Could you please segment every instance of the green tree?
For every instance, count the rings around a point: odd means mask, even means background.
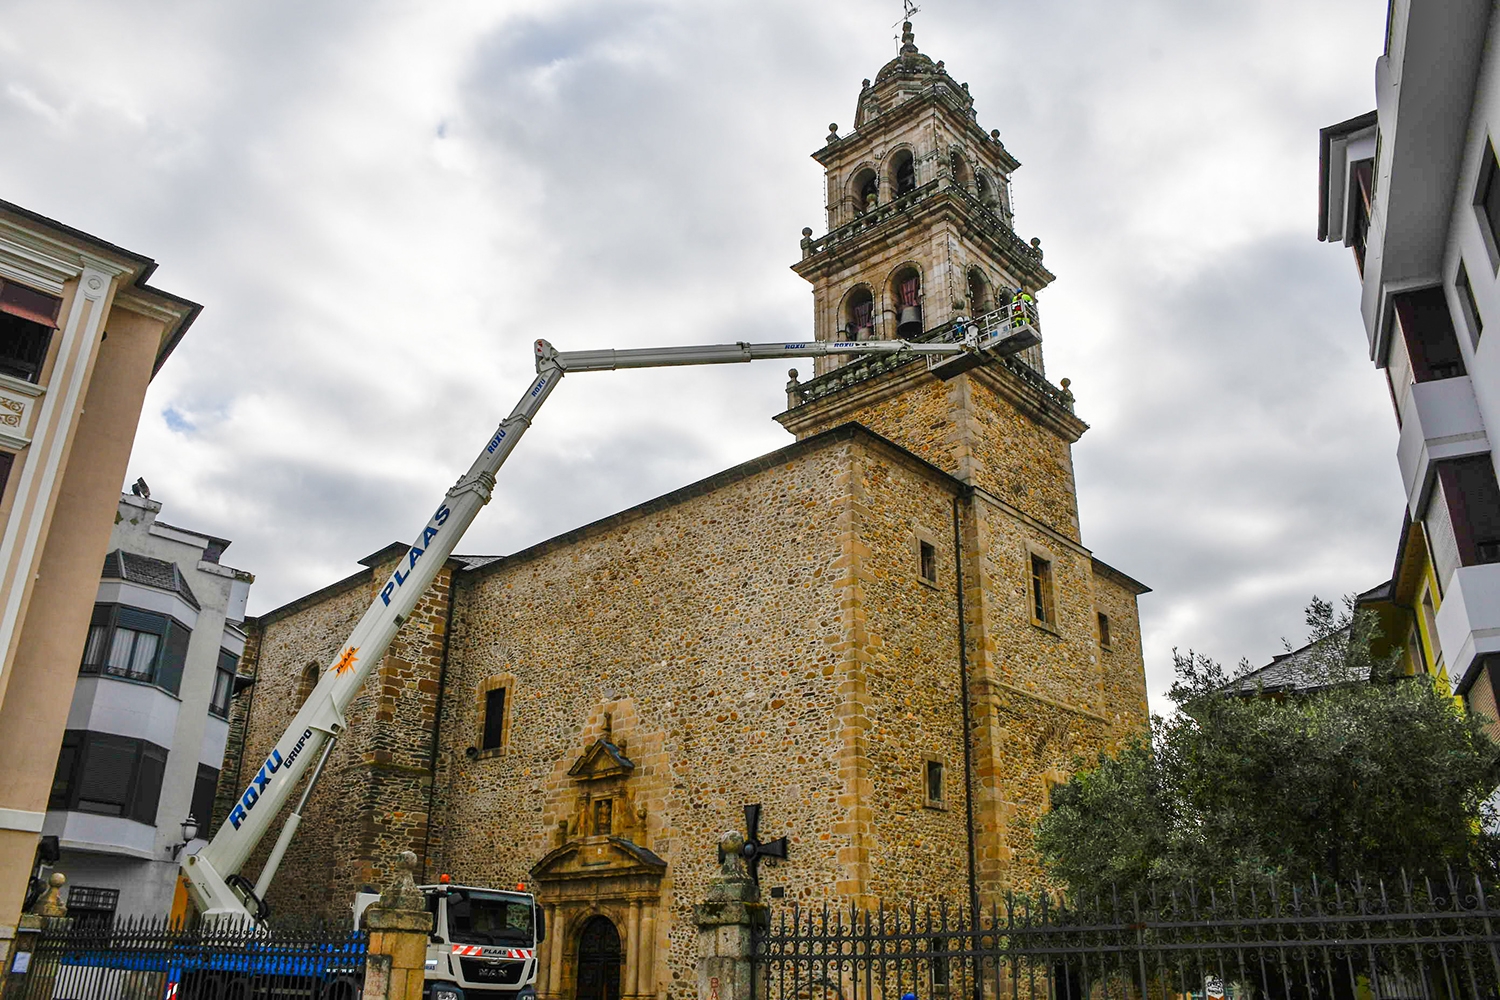
[[[1440,871],[1448,865],[1494,872],[1500,841],[1487,832],[1486,799],[1500,781],[1500,750],[1431,678],[1397,678],[1394,660],[1375,660],[1369,652],[1376,619],[1347,601],[1342,612],[1315,597],[1307,610],[1310,645],[1289,655],[1278,679],[1295,678],[1294,691],[1255,687],[1246,661],[1232,674],[1207,657],[1174,652],[1176,681],[1168,694],[1178,708],[1169,718],[1153,717],[1149,742],[1141,738],[1053,789],[1051,810],[1038,822],[1037,846],[1050,873],[1081,893],[1130,890],[1149,880],[1213,884],[1274,876],[1304,883],[1314,876],[1342,881],[1357,874]]]

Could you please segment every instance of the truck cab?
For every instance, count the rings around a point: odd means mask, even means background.
[[[423,1000],[534,1000],[538,961],[536,951],[546,932],[543,912],[530,893],[445,883],[419,886],[435,919],[426,954]],[[355,901],[355,924],[359,925],[365,909],[380,898],[378,894],[360,893]]]

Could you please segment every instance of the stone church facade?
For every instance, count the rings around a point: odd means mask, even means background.
[[[762,803],[761,836],[790,838],[789,858],[761,865],[762,886],[775,899],[820,904],[988,897],[1041,879],[1030,836],[1051,784],[1148,724],[1136,599],[1146,588],[1095,558],[1081,542],[1070,447],[1085,430],[1067,390],[1048,383],[1036,348],[940,382],[921,360],[820,361],[808,382],[793,374],[780,423],[797,438],[785,448],[506,557],[452,557],[359,698],[269,898],[273,910],[342,916],[358,887],[385,879],[397,851],[415,850],[428,877],[503,887],[525,882],[546,908],[549,936],[540,953],[539,992],[550,1000],[684,997],[694,994],[692,908],[715,870],[718,834],[743,825],[743,805]],[[828,235],[805,232],[796,271],[813,285],[817,339],[952,337],[955,318],[982,314],[1051,282],[1039,248],[1012,233],[1007,184],[1018,161],[978,125],[967,89],[915,47],[909,29],[900,53],[860,92],[855,129],[814,154],[828,171]],[[395,544],[362,560],[366,570],[251,621],[242,670],[256,679],[237,699],[217,817],[276,739],[407,546]]]

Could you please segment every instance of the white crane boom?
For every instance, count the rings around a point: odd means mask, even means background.
[[[958,342],[867,341],[721,345],[646,349],[558,352],[544,339],[535,342],[537,376],[508,417],[503,419],[470,468],[447,493],[351,633],[295,717],[236,802],[209,845],[181,862],[194,906],[206,919],[264,918],[269,914],[263,899],[301,819],[301,813],[337,737],[344,733],[346,710],[483,505],[489,501],[497,473],[547,397],[565,372],[744,362],[760,359],[909,353],[928,356],[931,370],[946,378],[982,362],[986,356],[1010,354],[1037,343],[1034,309],[1028,300],[1012,306],[1008,320],[958,327]],[[254,884],[238,873],[309,769],[303,793]]]

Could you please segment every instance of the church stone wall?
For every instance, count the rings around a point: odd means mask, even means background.
[[[402,850],[426,851],[431,736],[442,653],[450,570],[444,570],[399,632],[382,663],[345,714],[350,728],[337,743],[306,811],[301,831],[285,858],[267,898],[275,914],[346,919],[355,892],[368,884],[383,885],[393,874],[389,866]],[[221,801],[233,801],[265,758],[306,698],[305,676],[310,664],[320,672],[337,657],[346,638],[375,595],[374,580],[384,580],[394,563],[393,559],[338,587],[322,599],[300,602],[289,612],[249,622],[258,655],[244,666],[257,677],[250,696],[237,699],[236,713],[247,735],[242,747],[232,743],[221,782]],[[254,881],[275,840],[269,836],[247,862],[245,873]],[[290,803],[276,822],[276,830],[292,808]]]
[[[794,899],[828,899],[844,874],[835,827],[846,815],[837,722],[844,612],[837,565],[843,546],[840,514],[853,444],[846,441],[535,555],[514,559],[465,583],[459,597],[445,708],[443,768],[439,778],[443,851],[437,863],[457,880],[499,885],[527,880],[529,869],[548,852],[589,831],[577,805],[587,790],[568,777],[569,767],[605,730],[636,766],[624,784],[629,801],[615,804],[615,830],[667,861],[661,904],[678,918],[658,920],[655,947],[664,960],[658,981],[678,994],[677,978],[691,975],[693,934],[688,915],[716,867],[715,844],[723,830],[743,827],[742,805],[763,803],[763,834],[791,836],[795,864],[763,868],[766,886],[783,885]],[[474,688],[497,671],[514,675],[506,751],[471,763],[464,754],[479,726]]]

